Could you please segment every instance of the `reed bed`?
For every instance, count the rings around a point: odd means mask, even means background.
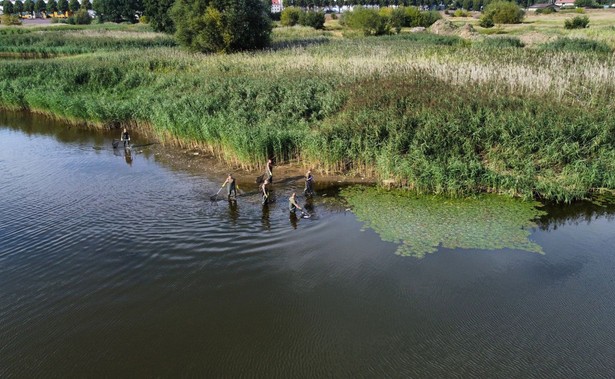
[[[530,198],[570,201],[584,197],[595,188],[615,188],[615,129],[614,106],[608,101],[615,94],[615,69],[613,53],[553,47],[523,48],[510,39],[505,48],[493,48],[493,44],[463,41],[458,38],[421,35],[349,39],[303,30],[275,30],[273,49],[264,52],[227,55],[197,55],[175,48],[170,38],[141,29],[76,28],[57,34],[57,30],[0,33],[0,52],[25,46],[20,38],[30,38],[38,48],[60,52],[62,48],[73,49],[75,55],[43,60],[0,59],[0,103],[3,107],[29,109],[70,120],[107,125],[147,125],[161,139],[204,148],[222,158],[248,168],[258,167],[268,156],[280,161],[296,159],[323,172],[357,173],[379,179],[389,179],[414,192],[465,195],[481,192],[495,192]]]

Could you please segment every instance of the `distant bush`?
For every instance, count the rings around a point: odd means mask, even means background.
[[[588,28],[589,26],[589,18],[586,16],[577,16],[571,19],[566,19],[564,25],[566,29],[579,29]]]
[[[69,24],[78,25],[84,25],[91,24],[92,20],[92,18],[89,14],[87,10],[83,8],[81,8],[76,12],[73,15],[67,19]]]
[[[427,28],[437,21],[441,19],[442,17],[438,11],[427,11],[425,12],[421,12],[421,16],[419,25],[417,26],[425,27]]]
[[[416,7],[409,7],[403,8],[405,13],[405,18],[404,26],[411,27],[429,27],[438,20],[441,19],[440,13],[436,11],[421,11]]]
[[[612,49],[606,43],[593,40],[574,38],[560,38],[556,40],[543,45],[543,49],[547,50],[577,52],[588,52],[605,53],[609,54],[612,53]]]
[[[0,24],[5,25],[22,25],[22,24],[18,16],[14,15],[4,14],[0,17]]]
[[[286,7],[281,13],[280,17],[280,21],[281,25],[286,26],[293,26],[299,23],[299,19],[303,11],[297,7]]]
[[[575,0],[574,5],[579,8],[600,8],[601,6],[594,0]]]
[[[461,9],[457,9],[452,15],[454,17],[469,17],[471,16],[469,12]]]
[[[481,16],[479,20],[479,26],[480,26],[484,28],[490,28],[494,26],[494,23],[492,18],[491,17],[487,17]]]
[[[523,10],[514,2],[496,0],[496,1],[488,4],[483,13],[480,19],[479,25],[483,27],[490,27],[496,24],[514,24],[521,23],[525,14]]]
[[[535,11],[535,14],[545,14],[545,15],[554,13],[556,12],[554,8],[550,7],[545,7],[547,8],[540,8]]]
[[[299,24],[303,26],[307,26],[316,29],[321,30],[319,29],[324,29],[325,18],[325,14],[322,12],[309,11],[307,12],[301,12],[299,19]]]
[[[378,11],[357,6],[353,11],[344,13],[343,17],[344,25],[348,26],[350,29],[361,30],[365,36],[374,35],[382,35],[390,33],[390,26],[387,18],[381,15]]]
[[[575,8],[574,12],[577,13],[582,14],[586,13],[585,12],[584,8],[578,7],[579,8]]]
[[[391,11],[389,17],[389,23],[391,28],[394,29],[398,35],[401,31],[402,27],[406,26],[406,16],[405,12],[403,8],[396,8]]]

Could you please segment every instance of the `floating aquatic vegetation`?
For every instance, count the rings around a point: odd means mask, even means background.
[[[539,245],[529,240],[530,228],[537,225],[532,221],[546,212],[537,209],[541,203],[524,201],[496,195],[483,195],[475,198],[455,199],[433,196],[415,196],[399,191],[385,191],[374,188],[354,187],[342,190],[342,196],[346,199],[359,220],[378,233],[383,240],[401,244],[395,254],[422,258],[425,254],[435,252],[438,247],[493,250],[505,248],[539,253],[543,253]]]

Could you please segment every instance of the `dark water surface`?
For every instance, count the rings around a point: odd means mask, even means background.
[[[615,378],[615,222],[613,209],[580,205],[552,208],[530,237],[544,249],[545,255],[512,250],[484,251],[442,249],[421,259],[395,256],[396,244],[382,242],[372,230],[363,231],[354,215],[319,198],[314,203],[314,219],[289,220],[284,197],[292,188],[276,186],[280,200],[264,211],[255,194],[241,197],[236,206],[208,201],[223,179],[173,169],[151,148],[134,149],[131,161],[110,146],[119,133],[78,130],[33,117],[3,113],[0,122],[0,377],[372,377]]]

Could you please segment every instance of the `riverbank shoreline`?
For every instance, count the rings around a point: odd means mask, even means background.
[[[264,175],[264,170],[254,170],[246,169],[223,160],[203,149],[196,147],[187,147],[175,144],[166,144],[162,143],[153,145],[150,148],[155,154],[168,162],[174,168],[202,175],[219,177],[222,184],[229,173],[235,177],[239,186],[257,187],[257,177]],[[288,184],[299,184],[303,185],[306,172],[310,169],[297,161],[292,161],[273,165],[273,184],[281,183]],[[352,175],[338,175],[324,174],[313,171],[315,183],[320,188],[355,184],[376,185],[377,181],[371,178]]]
[[[606,100],[613,88],[612,54],[591,52],[578,43],[573,51],[546,44],[539,50],[515,44],[503,55],[489,43],[460,44],[456,38],[414,33],[379,38],[333,39],[305,30],[305,37],[323,41],[300,49],[288,49],[221,56],[193,54],[178,48],[171,36],[155,33],[143,25],[96,25],[77,30],[42,29],[40,34],[28,29],[12,29],[0,38],[0,47],[9,52],[69,54],[73,56],[49,59],[0,59],[0,105],[46,114],[90,127],[139,129],[162,143],[213,155],[227,164],[228,168],[249,172],[262,171],[269,157],[281,166],[287,164],[302,175],[311,168],[318,180],[322,175],[369,182],[418,194],[469,197],[485,193],[566,203],[588,198],[599,189],[614,189],[613,106]],[[283,28],[275,38],[300,44],[300,36]],[[385,53],[376,59],[372,54],[375,50]],[[561,64],[574,57],[574,64]]]
[[[264,173],[265,160],[261,163],[263,168],[252,169],[248,167],[225,159],[225,154],[215,153],[219,149],[209,148],[193,141],[186,141],[171,137],[159,137],[148,124],[135,121],[119,123],[104,123],[64,118],[47,111],[24,109],[12,109],[5,107],[0,107],[0,112],[9,113],[18,116],[39,117],[46,120],[64,124],[68,127],[72,127],[109,132],[117,132],[118,140],[122,128],[126,127],[132,136],[133,149],[137,152],[147,148],[157,157],[166,161],[169,166],[184,171],[188,171],[209,177],[214,176],[219,177],[222,184],[228,174],[232,174],[240,186],[256,187],[256,178]],[[359,184],[374,185],[378,183],[374,178],[354,174],[328,174],[314,169],[296,159],[287,162],[273,163],[274,184],[282,182],[288,184],[303,183],[307,170],[312,170],[318,188],[328,188],[343,185]]]

